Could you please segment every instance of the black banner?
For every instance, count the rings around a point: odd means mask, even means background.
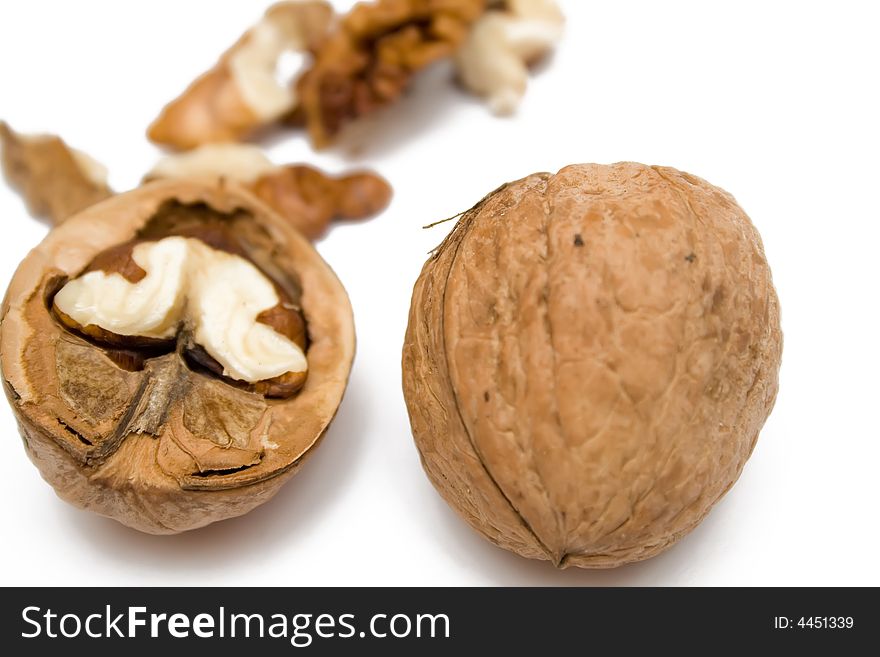
[[[580,588],[412,589],[281,588],[265,589],[20,589],[5,589],[2,604],[2,645],[15,648],[7,654],[80,648],[94,655],[119,655],[121,651],[142,646],[173,655],[204,649],[220,656],[254,648],[261,655],[296,654],[331,655],[379,652],[384,655],[448,655],[459,649],[484,649],[493,654],[544,654],[549,650],[565,649],[567,654],[585,654],[613,648],[628,654],[640,649],[684,654],[713,654],[719,649],[826,649],[837,654],[855,654],[876,645],[880,612],[876,589],[601,589]]]

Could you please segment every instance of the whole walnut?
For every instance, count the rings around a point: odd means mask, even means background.
[[[403,385],[415,440],[429,478],[447,502],[489,541],[526,557],[547,560],[560,567],[604,568],[648,558],[666,549],[695,527],[738,478],[776,398],[782,344],[778,304],[759,234],[731,195],[692,175],[668,168],[621,162],[614,165],[572,165],[555,174],[538,173],[499,188],[466,213],[426,263],[415,286],[403,353]]]

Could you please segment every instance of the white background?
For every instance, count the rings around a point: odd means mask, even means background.
[[[340,275],[352,298],[358,331],[358,355],[346,398],[325,442],[273,501],[246,516],[183,535],[154,538],[59,502],[24,454],[10,410],[0,409],[1,584],[220,585],[783,585],[879,585],[878,475],[880,471],[878,285],[880,281],[880,130],[878,18],[869,2],[609,2],[568,0],[568,32],[554,59],[539,69],[518,116],[499,120],[450,83],[450,71],[442,66],[420,79],[407,99],[349,135],[342,147],[315,155],[300,133],[273,134],[266,143],[277,162],[306,161],[335,170],[354,165],[373,165],[393,183],[397,194],[387,212],[367,224],[340,226],[317,247]],[[781,301],[785,344],[779,401],[739,482],[699,528],[670,551],[649,561],[611,571],[562,571],[506,553],[481,539],[442,502],[423,474],[411,437],[400,385],[400,353],[412,286],[427,252],[442,239],[451,223],[422,231],[422,225],[465,209],[502,182],[574,162],[629,160],[680,167],[727,189],[735,195],[761,231]],[[131,188],[159,154],[142,135],[155,114],[261,14],[263,1],[153,0],[149,3],[32,0],[0,4],[0,116],[18,130],[57,132],[107,165],[116,189]],[[0,185],[0,278],[5,286],[16,265],[45,232],[13,193]]]

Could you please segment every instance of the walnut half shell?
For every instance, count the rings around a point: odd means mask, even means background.
[[[27,453],[60,497],[75,505],[115,519],[141,531],[158,534],[181,532],[247,512],[270,498],[292,476],[323,435],[336,412],[347,383],[355,345],[351,307],[341,283],[309,243],[284,220],[243,189],[233,185],[191,181],[159,181],[92,206],[56,227],[21,263],[5,296],[0,325],[0,352],[5,391],[18,420]],[[276,285],[285,307],[302,314],[307,332],[307,353],[309,373],[302,388],[292,398],[276,399],[259,385],[241,385],[212,368],[210,358],[181,338],[167,349],[164,341],[105,342],[100,334],[74,330],[53,313],[53,297],[66,282],[97,266],[122,245],[183,235],[245,257]]]
[[[555,174],[539,173],[501,187],[464,215],[424,267],[415,286],[403,352],[403,386],[416,444],[430,480],[450,505],[491,542],[527,557],[548,560],[560,567],[604,568],[648,558],[667,548],[696,526],[738,478],[776,398],[782,344],[777,298],[758,232],[730,195],[700,179],[675,169],[623,163],[610,166],[574,165]]]

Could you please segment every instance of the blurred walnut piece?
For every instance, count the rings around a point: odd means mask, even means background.
[[[396,100],[407,87],[414,74],[440,59],[451,56],[465,38],[470,27],[485,10],[486,0],[378,0],[359,3],[341,19],[329,35],[316,49],[313,63],[296,82],[299,104],[297,115],[303,117],[313,144],[317,147],[325,147],[345,124]]]
[[[145,177],[145,181],[161,179],[209,179],[215,182],[221,179],[240,183],[288,220],[290,224],[311,240],[321,237],[334,220],[358,220],[371,217],[387,207],[392,195],[391,187],[381,176],[369,170],[355,171],[334,177],[307,165],[274,165],[259,147],[247,144],[223,143],[203,145],[187,152],[169,155],[161,159]],[[23,193],[32,213],[49,217],[54,224],[77,212],[115,193],[106,184],[106,170],[84,153],[70,149],[58,136],[20,136],[0,122],[4,169],[11,184]]]
[[[55,228],[21,263],[4,298],[0,328],[0,354],[5,390],[20,427],[28,455],[63,499],[148,533],[175,533],[244,513],[269,499],[303,462],[325,432],[342,398],[355,348],[350,304],[340,282],[312,247],[290,224],[233,183],[208,184],[189,181],[159,181],[94,205]]]
[[[550,52],[561,38],[564,24],[564,18],[555,0],[505,0],[498,3],[478,20],[456,55],[456,63],[460,78],[467,88],[485,98],[491,110],[498,115],[511,114],[519,104],[526,90],[528,79],[528,66]]]
[[[501,187],[468,212],[428,260],[415,286],[403,352],[403,387],[417,447],[430,480],[449,504],[472,526],[500,547],[563,567],[606,568],[647,558],[662,552],[694,528],[739,477],[776,398],[782,344],[778,302],[758,232],[731,195],[697,177],[669,168],[623,163],[612,165],[573,165],[554,174],[538,173]]]
[[[0,145],[2,149],[2,167],[9,184],[20,191],[24,197],[29,210],[33,215],[47,218],[52,224],[57,224],[76,212],[113,194],[107,183],[107,172],[105,168],[86,154],[70,147],[55,135],[22,135],[15,132],[4,122],[0,122]]]
[[[333,17],[333,10],[330,4],[322,0],[289,0],[271,6],[260,21],[223,55],[215,67],[194,81],[182,95],[167,105],[148,130],[148,137],[155,142],[180,149],[190,149],[205,143],[239,140],[258,128],[270,124],[293,109],[298,101],[294,89],[286,80],[279,80],[279,62],[286,52],[302,55],[304,67],[308,50],[324,37]]]
[[[147,132],[153,141],[180,149],[191,149],[203,144],[239,141],[260,127],[284,118],[291,124],[305,127],[315,148],[327,147],[347,124],[394,102],[404,93],[417,73],[442,59],[455,57],[459,77],[467,88],[486,99],[495,114],[512,113],[526,90],[529,66],[549,52],[560,39],[564,21],[556,0],[377,0],[356,3],[349,13],[336,18],[330,5],[322,0],[292,0],[271,6],[262,20],[221,57],[217,65],[190,85],[180,97],[168,104]],[[288,83],[281,79],[280,62],[286,52],[300,55],[298,69]]]
[[[244,185],[285,218],[309,239],[315,240],[324,234],[334,219],[357,220],[373,216],[385,208],[390,201],[392,192],[390,185],[373,171],[350,172],[338,177],[331,177],[317,169],[306,165],[275,165],[255,146],[243,144],[214,144],[203,146],[189,152],[165,157],[147,174],[146,179],[209,177],[233,180]]]

